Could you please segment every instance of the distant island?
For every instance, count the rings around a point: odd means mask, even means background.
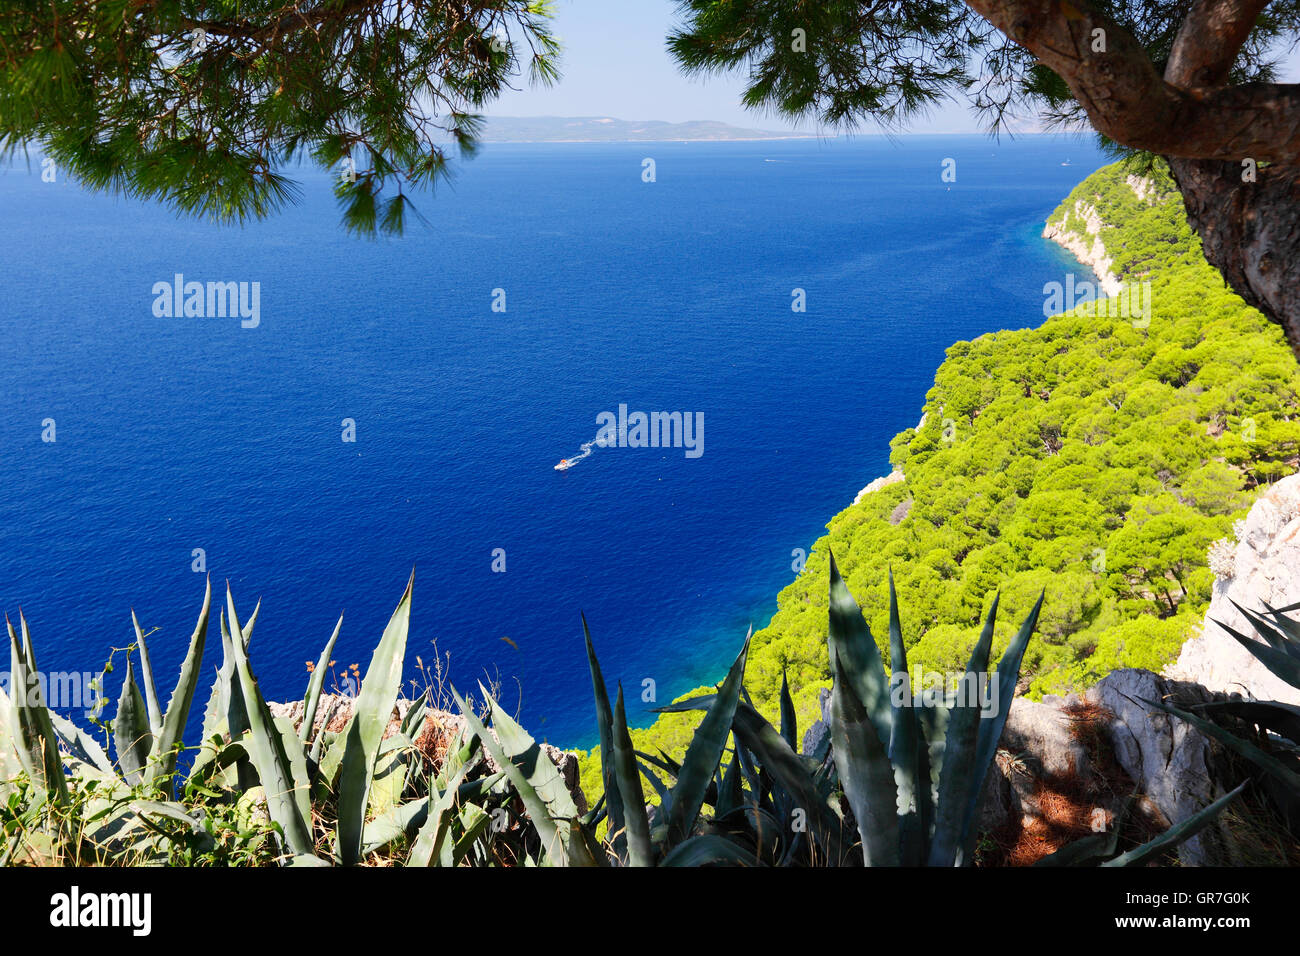
[[[702,120],[674,123],[662,121],[629,121],[607,117],[487,117],[480,139],[484,142],[634,142],[697,141],[742,141],[816,138],[818,134],[770,131],[735,127],[722,122]]]

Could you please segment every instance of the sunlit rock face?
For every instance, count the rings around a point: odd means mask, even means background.
[[[1176,663],[1167,670],[1169,676],[1199,683],[1209,690],[1240,694],[1245,697],[1300,704],[1300,691],[1275,676],[1220,626],[1220,622],[1253,639],[1258,635],[1233,602],[1253,611],[1265,611],[1265,604],[1278,609],[1300,601],[1300,473],[1281,480],[1257,499],[1240,528],[1229,566],[1217,566],[1212,600],[1200,635],[1186,642]]]

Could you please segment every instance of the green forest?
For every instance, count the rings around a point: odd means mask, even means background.
[[[830,550],[888,660],[888,573],[895,575],[909,667],[945,673],[961,672],[994,592],[1002,594],[994,651],[1000,654],[1042,590],[1046,592],[1037,636],[1026,653],[1019,690],[1031,698],[1086,688],[1117,667],[1164,668],[1202,621],[1214,583],[1206,552],[1215,541],[1228,537],[1262,488],[1297,469],[1300,423],[1295,420],[1300,372],[1279,328],[1243,302],[1205,260],[1170,177],[1162,166],[1142,174],[1142,199],[1128,182],[1135,173],[1118,162],[1087,177],[1048,219],[1092,243],[1075,204],[1091,206],[1102,223],[1100,238],[1122,282],[1151,282],[1149,325],[1084,305],[1029,328],[991,333],[951,345],[925,400],[923,426],[895,436],[890,462],[906,476],[837,514],[811,551],[805,569],[778,595],[778,609],[768,626],[754,635],[745,678],[755,705],[769,720],[777,717],[783,676],[788,680],[801,727],[816,719],[818,690],[831,686],[825,649]],[[669,714],[631,736],[639,751],[681,757],[696,720],[689,714]],[[583,755],[582,784],[592,799],[601,791],[598,751]]]

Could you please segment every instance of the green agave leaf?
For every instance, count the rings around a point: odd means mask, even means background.
[[[480,739],[484,748],[506,775],[521,799],[541,840],[546,861],[563,866],[567,861],[568,826],[561,828],[556,825],[559,820],[577,817],[577,812],[559,771],[531,737],[504,714],[486,689],[480,685],[481,692],[489,705],[495,736],[488,731],[471,708],[453,687],[452,694],[469,727]]]
[[[162,729],[162,714],[159,703],[146,641],[133,608],[131,616],[140,658],[142,687],[147,708],[151,732],[156,736],[160,734]]]
[[[289,852],[295,856],[314,854],[314,847],[309,820],[301,813],[302,797],[297,791],[308,786],[305,778],[294,778],[293,766],[286,751],[284,738],[259,690],[246,653],[240,625],[230,590],[227,585],[226,613],[230,626],[230,632],[225,634],[227,650],[231,653],[241,699],[245,705],[249,728],[245,740],[249,755],[265,793],[268,811],[273,821],[281,827]],[[233,640],[230,634],[241,636]]]
[[[472,850],[476,841],[480,839],[488,830],[492,822],[492,816],[476,804],[466,804],[460,812],[458,820],[461,832],[450,847],[450,856],[449,865],[458,866]],[[444,853],[448,847],[444,844]]]
[[[1142,704],[1175,716],[1191,724],[1206,735],[1214,738],[1230,750],[1250,761],[1286,786],[1293,793],[1300,794],[1300,775],[1289,768],[1275,757],[1233,733],[1209,721],[1180,709],[1163,703],[1139,698]]]
[[[427,688],[416,701],[412,703],[400,725],[399,735],[410,741],[413,745],[422,730],[429,711],[429,692]]]
[[[1277,677],[1294,687],[1300,688],[1300,661],[1287,654],[1259,641],[1249,638],[1222,622],[1215,621],[1219,626],[1239,643]]]
[[[799,745],[797,718],[792,698],[789,690],[788,677],[785,666],[782,670],[782,684],[780,694],[780,732],[782,737],[792,750],[797,750]]]
[[[690,837],[667,854],[661,865],[667,867],[738,866],[762,866],[761,862],[751,853],[726,838],[713,834]]]
[[[1264,727],[1296,743],[1300,743],[1300,706],[1274,701],[1223,701],[1197,705],[1194,710],[1200,713],[1225,713]]]
[[[333,649],[340,633],[344,615],[341,613],[334,630],[321,655],[316,667],[312,673],[304,699],[303,716],[299,732],[300,739],[305,743],[309,740],[315,725],[315,719],[327,672],[329,663],[333,658]]]
[[[740,768],[744,749],[751,751],[758,757],[765,771],[770,772],[789,794],[793,807],[804,810],[833,859],[842,860],[845,853],[840,840],[841,821],[831,808],[829,799],[819,792],[815,779],[805,762],[779,733],[750,704],[738,703],[732,727],[736,740],[744,745],[733,752],[732,770]],[[724,816],[723,802],[731,809],[742,802],[734,796],[741,783],[741,776],[738,772],[732,780],[728,771],[720,791],[717,815]],[[707,710],[717,695],[702,695],[673,703],[672,711]],[[724,801],[724,795],[729,787],[733,795]]]
[[[858,697],[838,655],[832,650],[831,665],[833,679],[829,718],[832,757],[842,787],[857,822],[864,861],[867,866],[890,866],[899,864],[899,842],[895,775],[887,754],[887,737],[882,739],[875,723]],[[847,861],[839,857],[835,862],[841,865]]]
[[[1213,821],[1224,808],[1241,794],[1248,784],[1244,782],[1233,790],[1176,826],[1150,841],[1113,859],[1100,864],[1106,867],[1117,867],[1140,866],[1164,852],[1177,846],[1196,835]]]
[[[56,734],[71,757],[85,765],[102,778],[116,779],[117,773],[110,759],[95,739],[72,722],[50,710],[49,717]],[[6,735],[5,725],[0,717],[0,739]],[[0,698],[0,710],[3,710],[3,698]]]
[[[1295,660],[1300,660],[1300,647],[1295,646],[1287,637],[1262,616],[1245,608],[1236,602],[1231,602],[1273,649]]]
[[[11,652],[9,719],[11,730],[16,731],[12,739],[20,763],[33,782],[49,793],[53,802],[64,806],[70,798],[57,739],[39,682],[36,678],[38,671],[25,616],[20,612],[21,643],[6,615],[6,620]]]
[[[888,758],[893,767],[898,796],[900,863],[907,866],[918,866],[924,864],[933,814],[929,767],[913,697],[892,569],[888,573],[890,609],[889,629],[890,639],[890,669],[891,734],[889,741]]]
[[[353,708],[352,718],[347,728],[338,782],[338,855],[344,866],[360,863],[364,827],[378,752],[399,693],[408,634],[414,571],[388,624],[374,653]]]
[[[972,792],[977,795],[984,779],[978,775],[977,763],[981,716],[979,704],[968,701],[970,687],[975,686],[980,677],[987,674],[999,597],[994,597],[983,630],[971,654],[964,679],[966,684],[956,704],[949,709],[948,726],[943,767],[940,778],[934,833],[931,843],[928,865],[943,867],[968,864],[971,860],[964,858],[967,822],[971,817]]]
[[[1075,840],[1060,849],[1037,860],[1032,866],[1045,868],[1093,865],[1114,855],[1117,849],[1118,831],[1112,830],[1105,833],[1095,833]]]
[[[1025,651],[1036,627],[1045,595],[1044,590],[1003,654],[993,675],[994,687],[984,695],[990,708],[980,715],[975,758],[971,771],[970,788],[967,794],[965,815],[962,821],[961,856],[965,861],[972,858],[976,836],[976,817],[979,809],[985,779],[995,759],[997,750],[1012,704]],[[995,707],[992,697],[994,692],[997,698]]]
[[[601,822],[605,820],[607,815],[606,808],[606,795],[603,791],[596,802],[580,820],[583,827],[588,830],[594,832]],[[4,794],[0,792],[0,799]]]
[[[764,770],[772,774],[788,794],[792,807],[806,812],[810,826],[831,860],[844,860],[848,852],[842,845],[841,836],[842,823],[825,797],[819,792],[814,778],[799,756],[784,737],[753,708],[745,703],[737,707],[733,728],[736,738],[757,757]],[[739,751],[734,760],[739,763]]]
[[[623,811],[626,830],[624,836],[630,865],[644,867],[654,866],[654,854],[644,796],[640,783],[637,760],[627,726],[623,690],[620,682],[612,720],[614,773],[612,781]],[[610,831],[616,839],[619,835]],[[607,785],[607,793],[611,792]]]
[[[126,673],[113,724],[114,745],[122,775],[128,783],[134,785],[142,781],[153,741],[149,726],[146,706],[134,676],[132,661],[128,655]]]
[[[223,644],[223,663],[220,671],[225,672],[223,681],[219,675],[219,680],[224,696],[221,702],[229,733],[233,739],[245,734],[250,727],[248,705],[244,698],[237,666],[238,657],[235,652],[236,644],[243,645],[232,638],[224,610],[220,616],[220,628]]]
[[[635,751],[635,756],[645,761],[655,767],[662,770],[675,780],[681,769],[680,765],[666,756],[662,751],[657,756],[640,751]],[[715,699],[716,695],[707,695],[707,697],[694,698],[693,701],[707,701],[699,706],[686,709],[707,711],[709,704]],[[706,796],[706,805],[709,801]]]
[[[608,825],[607,832],[613,835],[614,852],[622,859],[627,853],[627,843],[622,796],[616,778],[613,733],[614,719],[604,678],[599,665],[585,616],[580,614],[593,689],[599,735],[602,783],[607,800]]]
[[[209,617],[211,591],[210,578],[205,584],[205,595],[195,628],[192,633],[180,673],[166,712],[161,718],[161,731],[155,736],[150,752],[147,779],[166,781],[167,790],[171,790],[170,778],[174,775],[178,753],[183,746],[183,736],[193,702],[201,671]],[[143,635],[139,635],[143,651]]]
[[[892,737],[892,720],[889,687],[879,650],[859,607],[841,576],[832,553],[830,559],[830,600],[828,627],[828,650],[832,658],[838,658],[846,680],[850,681],[855,696],[874,725],[876,738],[887,743]]]
[[[916,711],[918,725],[930,770],[931,792],[931,808],[937,798],[939,780],[941,776],[944,761],[949,713],[946,703],[941,699],[935,699],[924,691],[919,697],[920,705]]]
[[[1300,622],[1285,616],[1284,610],[1274,608],[1266,602],[1262,602],[1272,623],[1281,631],[1285,638],[1282,649],[1294,657],[1300,658]]]
[[[395,738],[390,738],[381,744],[381,751],[377,756],[369,791],[367,816],[381,814],[400,803],[409,778],[408,771],[411,765],[412,752],[408,741],[389,749]]]
[[[659,777],[643,764],[638,764],[638,769],[655,791],[660,801],[658,819],[662,821],[663,817],[672,807],[672,792]]]
[[[670,846],[685,840],[691,833],[702,808],[706,792],[712,782],[715,768],[719,765],[729,736],[739,698],[752,632],[751,628],[717,695],[690,742],[673,790],[671,806],[668,811],[668,842]]]
[[[744,806],[744,797],[742,773],[739,762],[739,752],[733,748],[732,759],[723,773],[719,788],[719,794],[716,806],[716,814],[719,818],[724,817]]]
[[[274,724],[281,736],[283,748],[288,759],[291,775],[296,784],[292,792],[299,813],[302,819],[310,825],[312,818],[308,770],[305,751],[297,735],[293,720],[288,717],[274,717]]]
[[[244,651],[247,651],[250,645],[252,633],[260,611],[261,600],[260,597],[249,619],[243,625],[240,631],[242,635]]]
[[[366,822],[363,845],[363,856],[383,850],[399,839],[408,838],[417,833],[428,819],[429,803],[427,798],[413,800],[395,806]]]

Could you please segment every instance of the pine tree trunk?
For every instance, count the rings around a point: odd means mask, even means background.
[[[1167,157],[1173,176],[1180,189],[1191,226],[1201,237],[1206,259],[1222,273],[1228,285],[1246,301],[1282,327],[1294,353],[1300,356],[1300,166],[1270,166],[1257,169],[1257,182],[1242,182],[1244,168],[1240,163]]]

